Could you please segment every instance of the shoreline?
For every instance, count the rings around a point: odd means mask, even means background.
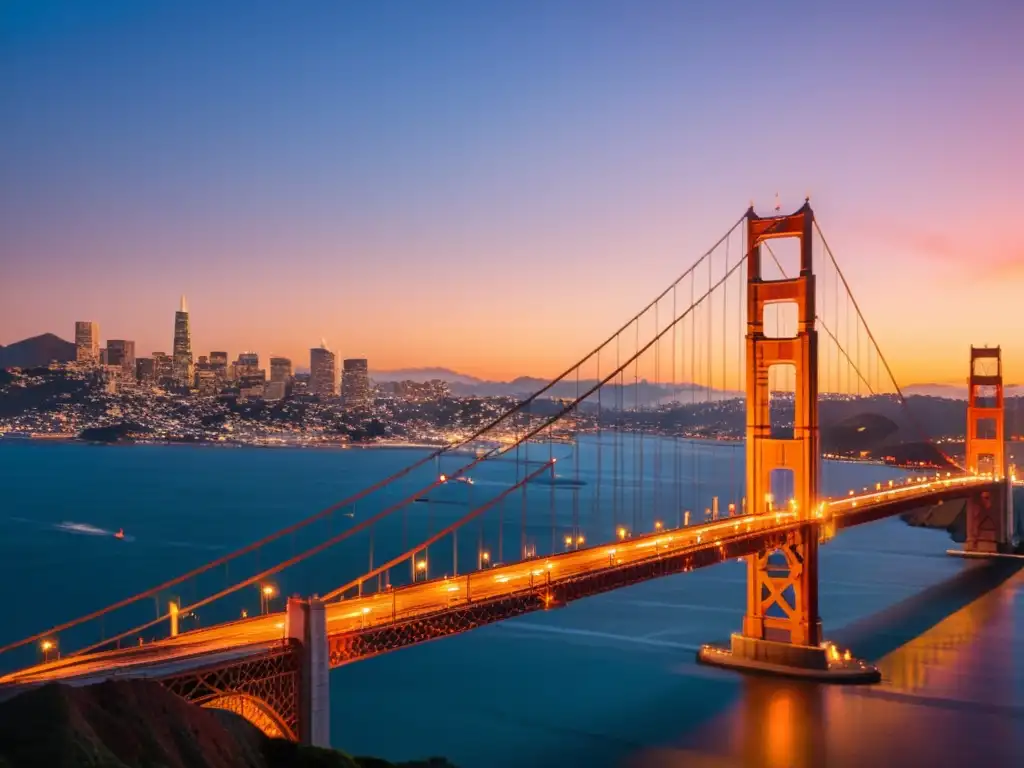
[[[396,443],[356,443],[294,442],[270,443],[229,441],[139,440],[120,440],[112,442],[83,440],[77,434],[50,434],[44,433],[20,434],[11,438],[5,433],[0,435],[0,444],[6,442],[77,442],[85,445],[119,447],[162,446],[211,448],[296,449],[335,450],[412,450],[435,451],[445,447],[440,444],[410,442]],[[830,457],[822,461],[847,464],[874,465],[907,471],[931,471],[939,468],[890,464],[877,459],[862,459],[850,457]],[[680,437],[661,435],[646,435],[667,440],[676,439],[695,444],[711,443],[723,447],[738,447],[744,445],[743,441],[730,439]],[[462,447],[453,449],[449,453],[468,455],[472,453]]]
[[[170,446],[214,448],[308,448],[341,450],[362,449],[423,450],[435,450],[444,446],[436,444],[422,443],[361,443],[295,442],[269,443],[236,441],[186,440],[139,440],[129,439],[113,441],[88,440],[80,438],[77,434],[44,434],[9,436],[0,433],[0,445],[5,442],[18,443],[45,442],[74,442],[86,445],[121,447]]]

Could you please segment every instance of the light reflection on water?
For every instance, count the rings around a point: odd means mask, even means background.
[[[1024,683],[1016,656],[1020,650],[1021,617],[1017,605],[1024,597],[1024,575],[1016,565],[995,565],[1000,574],[1017,573],[879,660],[884,682],[870,687],[830,687],[756,676],[742,678],[740,699],[735,705],[680,739],[681,747],[643,749],[626,761],[630,768],[674,768],[678,766],[764,766],[768,768],[810,768],[821,766],[910,765],[951,766],[1020,766],[1024,760]]]

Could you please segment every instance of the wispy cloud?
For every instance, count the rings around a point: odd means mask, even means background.
[[[974,283],[987,283],[1024,278],[1024,248],[1017,244],[1010,245],[965,222],[953,222],[954,229],[945,232],[913,230],[895,222],[883,224],[880,233],[883,239],[895,247],[933,260],[934,264],[951,272],[951,277],[967,280]]]

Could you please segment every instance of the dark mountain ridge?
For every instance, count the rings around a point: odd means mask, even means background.
[[[75,359],[75,345],[62,339],[51,333],[47,333],[20,341],[4,347],[0,345],[0,369],[13,368],[30,368],[47,366],[52,362],[68,362]]]

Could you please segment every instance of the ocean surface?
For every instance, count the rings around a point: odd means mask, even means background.
[[[827,637],[880,665],[885,680],[873,687],[830,687],[739,675],[696,665],[693,654],[702,642],[723,641],[739,626],[744,606],[745,565],[732,563],[636,586],[351,665],[332,671],[332,741],[339,749],[398,760],[442,754],[464,768],[528,766],[703,766],[1024,765],[1024,580],[1019,561],[978,562],[948,557],[948,536],[888,520],[843,532],[822,548],[820,600]],[[18,639],[145,589],[313,513],[425,455],[417,450],[323,450],[158,446],[109,446],[0,440],[0,580],[6,597],[0,644]],[[527,544],[543,550],[569,530],[595,541],[610,538],[618,525],[648,531],[655,520],[674,526],[686,506],[697,520],[718,494],[723,511],[742,478],[742,450],[734,446],[649,441],[616,447],[590,439],[558,461],[559,476],[584,481],[575,488],[531,486],[527,500],[458,541],[463,571],[483,542],[498,559],[497,526],[502,530],[501,558],[512,562],[521,543],[520,514],[528,510]],[[477,504],[514,482],[519,466],[482,467],[472,488],[451,489],[376,536],[377,550],[396,553],[464,513],[475,497]],[[281,592],[323,592],[368,569],[364,542],[308,564],[293,576],[281,574]],[[826,465],[823,487],[830,495],[900,476],[895,470],[871,465]],[[333,533],[413,491],[439,470],[436,465],[412,474],[380,498],[325,523]],[[612,486],[595,484],[597,461],[619,466]],[[293,553],[314,542],[323,530],[281,544]],[[455,557],[435,550],[430,562],[447,573]],[[552,494],[559,495],[554,526],[548,518]],[[441,472],[467,461],[447,458]],[[125,542],[111,535],[123,526]]]

